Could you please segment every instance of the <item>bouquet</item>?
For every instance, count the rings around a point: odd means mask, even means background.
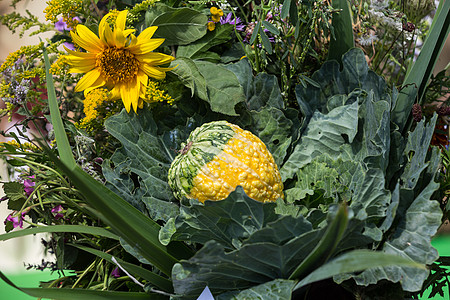
[[[416,1],[277,0],[263,1],[98,0],[49,0],[45,9],[45,24],[32,15],[7,14],[0,17],[1,23],[22,34],[55,33],[37,45],[22,47],[9,55],[0,68],[0,94],[5,105],[0,114],[14,124],[1,134],[9,140],[0,144],[0,154],[7,164],[12,180],[2,179],[10,214],[4,222],[7,233],[0,236],[0,240],[44,232],[50,234],[41,247],[55,256],[56,262],[34,267],[51,269],[61,275],[56,281],[42,282],[40,288],[18,287],[0,272],[1,279],[31,296],[58,299],[230,299],[380,299],[418,298],[427,288],[434,294],[442,293],[448,261],[431,246],[431,240],[448,216],[449,159],[447,117],[450,113],[448,98],[449,78],[445,71],[433,75],[433,68],[449,32],[450,2]]]

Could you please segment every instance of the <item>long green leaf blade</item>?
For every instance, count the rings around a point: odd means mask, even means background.
[[[106,224],[110,225],[115,232],[131,245],[145,258],[164,273],[170,276],[172,267],[178,260],[170,254],[167,248],[160,243],[158,237],[160,226],[154,221],[143,214],[130,204],[111,191],[105,186],[94,179],[77,166],[71,170],[63,163],[54,157],[52,153],[48,150],[48,155],[52,158],[57,166],[69,177],[71,181],[85,196],[86,202],[101,213],[100,217]]]
[[[330,41],[328,56],[328,60],[335,59],[342,65],[342,56],[349,50],[354,46],[354,41],[352,21],[351,11],[347,0],[333,0],[332,5],[334,9],[338,9],[341,11],[332,15],[332,25],[334,29],[334,38],[332,37]]]
[[[407,121],[411,119],[410,113],[412,106],[417,99],[420,104],[427,84],[432,74],[435,64],[450,31],[450,1],[445,1],[439,12],[435,17],[432,27],[417,59],[415,63],[409,68],[397,101],[392,113],[392,119],[394,123],[398,125],[401,131],[408,130]]]
[[[154,273],[144,268],[127,262],[120,259],[116,258],[117,262],[126,270],[133,275],[138,276],[148,281],[157,287],[167,292],[173,292],[172,282],[168,279]],[[113,256],[109,254],[99,250],[75,244],[69,244],[72,246],[95,255],[101,258],[106,260],[111,263],[113,263],[112,258]]]
[[[18,237],[34,234],[40,233],[63,232],[74,232],[95,235],[110,238],[115,240],[119,240],[118,236],[106,229],[100,227],[96,227],[80,225],[54,225],[52,226],[47,226],[30,228],[11,232],[0,235],[0,241],[3,241]]]
[[[289,279],[296,279],[306,275],[314,269],[318,267],[325,262],[332,255],[334,251],[341,239],[346,229],[348,222],[348,213],[346,204],[344,203],[339,206],[337,213],[324,235],[316,247],[306,258],[295,270],[290,276]]]
[[[72,150],[66,135],[64,127],[59,110],[54,86],[52,77],[49,71],[50,65],[47,52],[44,47],[43,51],[45,63],[46,77],[46,81],[48,97],[49,108],[51,117],[51,121],[53,126],[56,140],[58,148],[58,152],[61,159],[68,167],[73,168],[76,164],[75,160],[72,154]]]
[[[348,252],[321,266],[307,276],[298,283],[294,289],[295,290],[314,282],[329,278],[344,273],[349,273],[362,271],[369,268],[391,266],[404,266],[414,268],[426,269],[425,265],[417,263],[410,259],[396,255],[389,254],[381,252],[376,252],[368,250],[353,250],[355,251]]]
[[[47,298],[57,300],[123,300],[146,299],[157,300],[162,299],[166,300],[168,297],[158,294],[154,294],[131,292],[105,291],[78,289],[44,288],[22,288],[17,286],[13,283],[0,271],[0,278],[4,280],[9,285],[33,297],[42,298]]]

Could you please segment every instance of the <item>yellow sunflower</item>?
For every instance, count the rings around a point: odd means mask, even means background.
[[[99,25],[99,37],[83,25],[77,25],[75,32],[71,32],[73,41],[88,52],[79,52],[66,49],[69,53],[65,58],[67,62],[71,67],[69,72],[76,73],[86,73],[77,84],[75,91],[84,91],[85,95],[91,90],[105,86],[109,88],[113,99],[121,98],[127,111],[133,106],[135,113],[138,107],[142,107],[143,103],[142,99],[145,95],[149,77],[160,79],[165,78],[165,72],[174,68],[164,68],[158,66],[171,62],[175,57],[161,53],[151,52],[165,41],[161,38],[151,38],[156,31],[157,26],[148,27],[140,33],[138,37],[134,36],[135,29],[125,29],[127,9],[117,14],[113,30],[109,25],[108,18],[114,17],[114,13],[109,13],[102,18]]]

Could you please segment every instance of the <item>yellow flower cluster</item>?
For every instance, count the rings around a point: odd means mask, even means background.
[[[82,122],[86,123],[90,122],[98,117],[98,112],[97,108],[101,106],[104,102],[108,101],[108,92],[106,89],[102,88],[98,88],[93,90],[87,94],[85,99],[84,102],[84,109],[85,117]]]
[[[16,61],[23,57],[26,57],[28,61],[28,59],[32,59],[37,56],[42,49],[44,43],[42,42],[37,45],[23,46],[18,50],[9,54],[5,61],[0,67],[0,72],[2,72],[8,68],[9,67],[13,67]]]
[[[138,21],[142,11],[147,11],[149,7],[154,5],[157,2],[159,2],[159,0],[145,0],[140,3],[136,4],[133,8],[130,9],[127,16],[127,22],[134,23]]]
[[[49,71],[50,71],[51,74],[61,76],[67,73],[69,65],[67,63],[64,58],[64,56],[60,56],[51,66]]]
[[[0,143],[1,144],[5,144],[10,145],[17,149],[20,149],[26,151],[30,151],[34,152],[40,148],[38,147],[32,143],[28,142],[22,142],[20,143],[15,140],[10,140],[5,142]]]
[[[67,25],[67,26],[71,28],[75,28],[78,23],[78,21],[73,18],[83,11],[83,5],[89,5],[91,1],[77,0],[49,0],[47,3],[47,6],[44,10],[46,20],[55,23],[58,21],[58,16],[62,16],[63,20]],[[86,2],[86,4],[83,3]]]
[[[80,122],[76,123],[76,127],[85,130],[89,134],[94,135],[100,132],[104,129],[103,125],[105,120],[110,116],[115,114],[119,112],[123,107],[120,103],[113,100],[111,100],[109,91],[105,88],[98,88],[89,92],[86,96],[84,102],[84,109],[83,109],[85,116]]]
[[[223,12],[222,10],[217,8],[218,7],[211,7],[210,10],[211,16],[211,20],[213,21],[209,21],[207,24],[207,28],[210,32],[211,31],[215,30],[216,25],[215,24],[219,22],[221,17],[223,16]]]
[[[174,101],[174,99],[164,91],[160,89],[160,83],[156,81],[150,80],[149,80],[146,91],[146,94],[144,100],[149,103],[163,102],[167,102],[168,104],[172,104]]]
[[[8,122],[10,122],[12,121],[12,117],[15,107],[16,106],[9,102],[5,102],[5,105],[6,107],[2,109],[0,109],[0,117],[8,116]],[[3,97],[1,94],[0,97]]]

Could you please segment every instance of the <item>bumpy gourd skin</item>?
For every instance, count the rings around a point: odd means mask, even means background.
[[[260,139],[248,131],[242,129],[236,125],[223,121],[216,121],[200,126],[193,131],[180,153],[172,163],[169,173],[169,184],[174,191],[174,195],[179,199],[184,198],[195,198],[202,202],[206,200],[221,200],[226,198],[238,185],[242,186],[247,195],[256,200],[264,202],[275,201],[279,198],[283,198],[283,185],[280,174],[272,156]]]

